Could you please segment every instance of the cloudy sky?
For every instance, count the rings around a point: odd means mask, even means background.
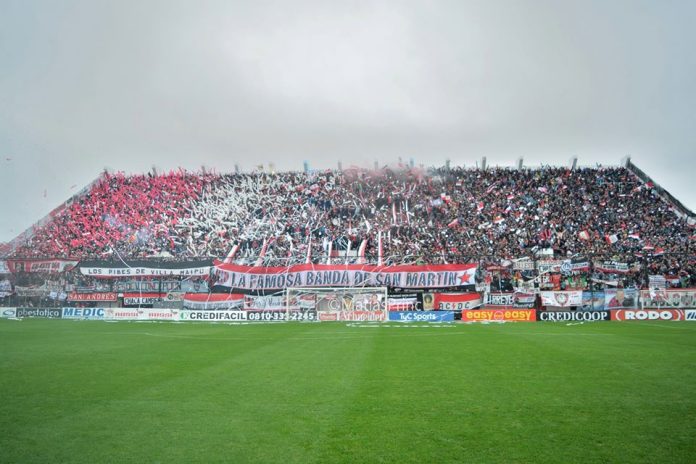
[[[692,209],[696,209],[696,52],[696,2],[691,0],[471,1],[338,2],[334,1],[62,1],[0,0],[0,241],[9,240],[96,177],[105,167],[128,172],[210,166],[220,171],[251,170],[256,164],[273,162],[278,169],[301,169],[304,159],[314,168],[394,162],[400,157],[427,165],[452,163],[472,165],[486,155],[490,164],[511,165],[522,155],[527,165],[566,164],[576,154],[581,165],[618,164],[626,155]]]

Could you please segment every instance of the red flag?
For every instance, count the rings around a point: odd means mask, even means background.
[[[610,234],[612,235],[607,234],[606,236],[605,234],[605,239],[608,244],[612,245],[618,242],[618,238],[616,234]]]

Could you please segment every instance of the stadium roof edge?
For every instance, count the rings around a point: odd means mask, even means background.
[[[696,215],[675,197],[656,182],[642,170],[635,165],[631,160],[628,160],[626,166],[628,170],[644,183],[648,183],[652,184],[654,189],[660,196],[662,198],[669,203],[674,206],[674,207],[680,215],[684,216],[692,223],[696,223]]]

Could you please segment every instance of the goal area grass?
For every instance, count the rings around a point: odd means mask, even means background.
[[[323,463],[328,462],[415,462],[520,463],[693,462],[696,451],[696,324],[673,322],[610,323],[405,324],[293,323],[239,325],[200,323],[143,323],[25,319],[21,321],[0,320],[0,462],[187,462]]]

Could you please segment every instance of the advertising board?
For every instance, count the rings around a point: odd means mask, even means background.
[[[137,309],[117,308],[108,308],[105,310],[104,317],[105,320],[139,320],[139,313]]]
[[[4,308],[0,308],[0,317],[5,318],[16,318],[16,308],[12,307],[2,307]]]
[[[188,321],[216,321],[220,322],[239,321],[247,321],[247,315],[245,311],[225,310],[183,310],[179,312],[179,320]]]
[[[609,311],[560,311],[556,312],[550,311],[537,311],[536,315],[537,317],[537,321],[560,322],[577,321],[585,322],[602,321],[608,321],[612,319]]]
[[[644,309],[640,310],[611,310],[611,321],[617,321],[681,321],[685,320],[685,313],[683,310],[667,309]]]
[[[317,318],[317,313],[313,310],[293,310],[289,311],[283,310],[247,310],[247,321],[270,322],[295,321],[315,321]]]
[[[454,311],[389,311],[389,321],[404,322],[454,322]]]
[[[363,322],[384,321],[386,318],[385,312],[381,311],[364,311],[359,310],[355,311],[323,311],[318,313],[318,321],[336,321],[359,322]]]
[[[462,321],[465,322],[501,321],[508,321],[531,322],[536,320],[536,310],[532,309],[483,309],[481,310],[468,310],[462,311]]]
[[[260,322],[306,321],[313,321],[317,319],[317,313],[313,310],[291,311],[289,312],[282,310],[191,310],[180,310],[178,316],[181,321],[229,322],[237,321]]]
[[[96,320],[100,320],[104,319],[105,312],[104,308],[62,308],[62,318],[65,319]]]
[[[19,318],[27,317],[50,318],[61,318],[62,312],[60,308],[16,308],[16,317]]]

